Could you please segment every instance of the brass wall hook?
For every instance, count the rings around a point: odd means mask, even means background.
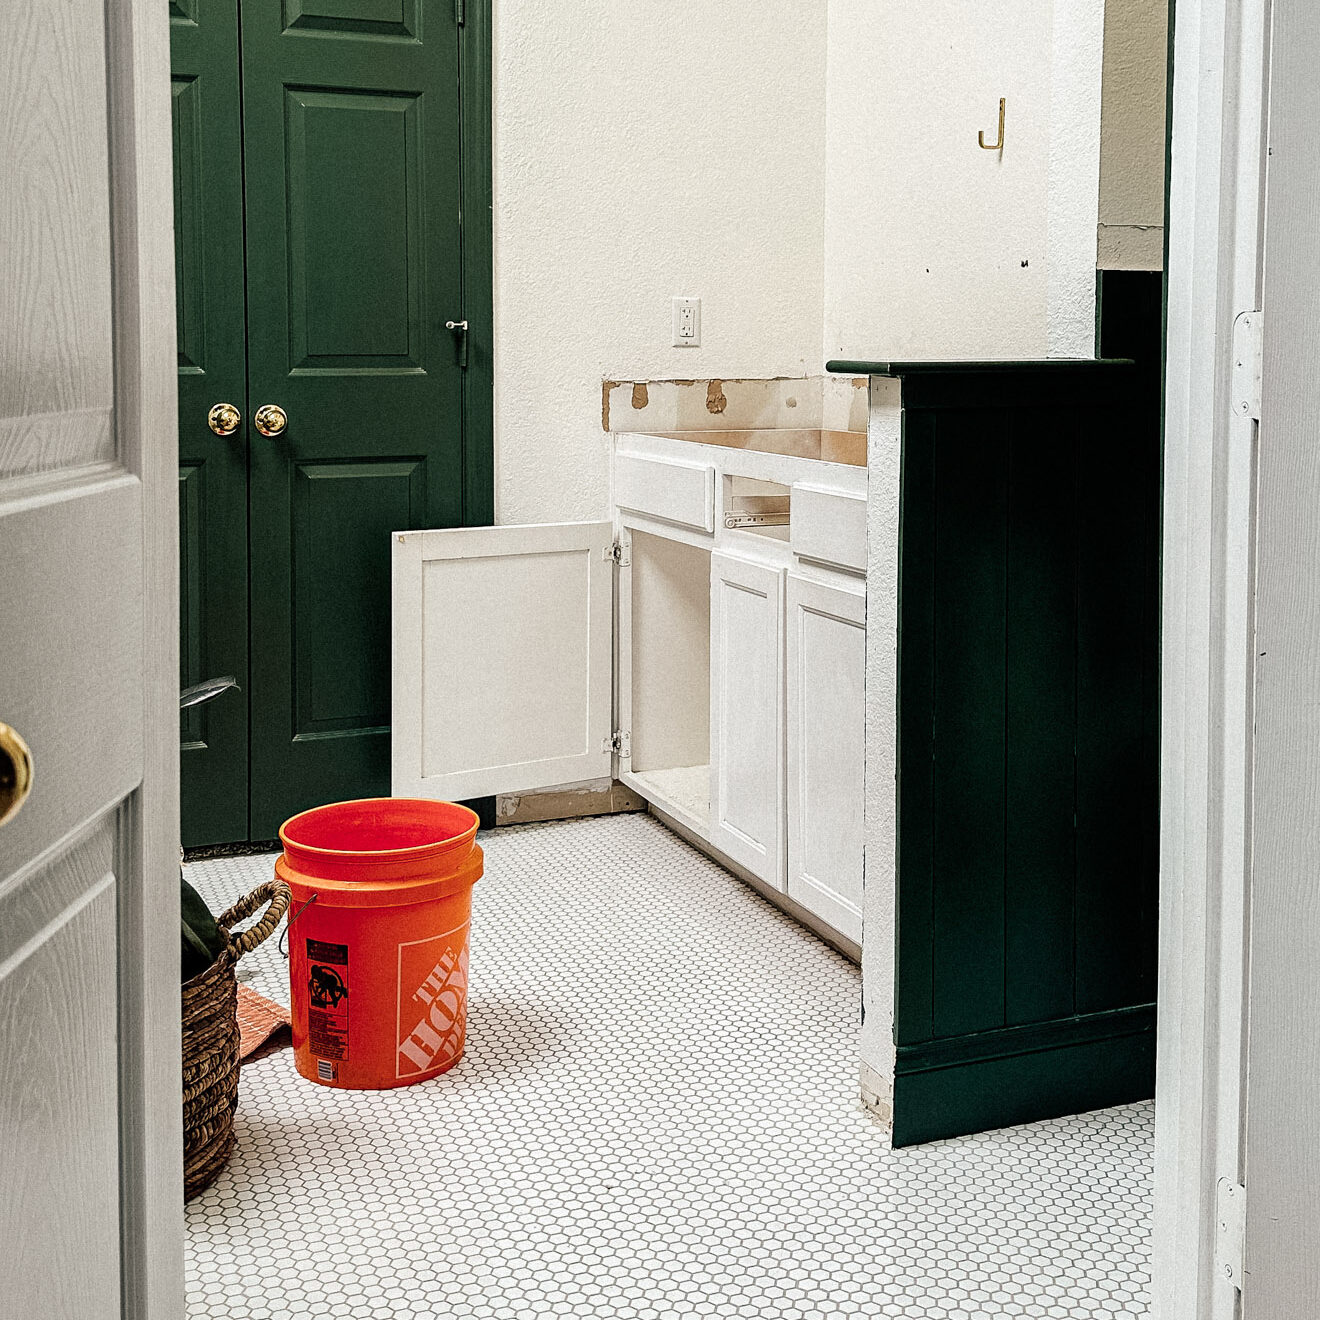
[[[993,144],[985,141],[984,131],[978,131],[978,144],[983,150],[1002,151],[1004,145],[1005,129],[1005,98],[1001,97],[999,101],[998,132],[998,138]]]

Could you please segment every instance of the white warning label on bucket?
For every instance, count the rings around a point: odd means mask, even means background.
[[[398,945],[396,1078],[401,1079],[432,1071],[456,1059],[463,1049],[465,1023],[468,962],[467,924],[429,939]]]

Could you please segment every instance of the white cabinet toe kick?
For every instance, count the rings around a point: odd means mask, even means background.
[[[455,799],[528,792],[613,775],[645,799],[660,817],[854,958],[860,948],[863,829],[866,469],[852,466],[632,434],[615,438],[612,519],[597,522],[399,532],[393,536],[393,794]]]

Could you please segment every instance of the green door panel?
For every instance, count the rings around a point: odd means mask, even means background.
[[[182,838],[186,847],[248,838],[248,638],[247,447],[242,173],[237,0],[173,0],[168,11],[171,30],[180,474],[179,519],[181,594],[180,686],[224,674],[236,675],[242,688],[184,713],[181,730]],[[231,402],[245,418],[233,436],[216,437],[206,423],[211,406]]]
[[[290,418],[282,436],[252,438],[249,452],[252,665],[251,838],[270,837],[288,815],[321,801],[389,792],[390,532],[457,525],[463,518],[460,370],[449,319],[461,319],[458,29],[451,0],[302,0],[297,4],[246,4],[242,15],[250,410],[276,403]]]

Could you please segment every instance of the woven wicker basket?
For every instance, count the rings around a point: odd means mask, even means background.
[[[214,1180],[230,1158],[234,1141],[233,1118],[237,1106],[239,1077],[236,963],[272,934],[290,903],[290,891],[282,880],[265,882],[218,917],[217,923],[226,939],[226,948],[211,966],[182,985],[183,1104],[185,1200],[190,1200]],[[259,921],[240,934],[232,934],[232,927],[265,904],[269,905]]]

